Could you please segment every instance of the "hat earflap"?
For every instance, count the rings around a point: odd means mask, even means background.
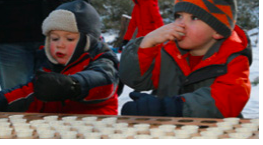
[[[46,36],[45,42],[45,46],[44,50],[45,48],[45,53],[49,61],[53,63],[54,64],[58,64],[57,60],[52,57],[50,51],[50,41],[49,43],[50,37],[48,36]]]
[[[84,49],[84,52],[87,52],[90,48],[90,36],[88,35],[86,35],[86,45]]]

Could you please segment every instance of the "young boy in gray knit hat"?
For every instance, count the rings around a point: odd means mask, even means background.
[[[118,61],[116,55],[103,43],[99,41],[101,24],[99,15],[92,5],[82,0],[76,0],[76,1],[65,3],[61,5],[48,16],[44,21],[42,27],[43,33],[46,37],[45,48],[45,53],[48,59],[47,63],[43,66],[42,71],[37,73],[33,79],[25,85],[21,85],[9,90],[2,90],[0,93],[0,111],[33,112],[56,113],[106,114],[111,115],[117,115],[118,111],[117,88],[119,81],[117,73],[118,65]]]
[[[144,37],[136,39],[128,44],[122,55],[120,65],[120,77],[123,82],[137,91],[144,91],[152,90],[152,94],[134,92],[129,95],[134,100],[127,103],[122,107],[122,114],[127,115],[171,116],[178,117],[206,117],[213,118],[236,117],[241,116],[241,112],[249,99],[251,87],[249,79],[249,66],[251,63],[251,53],[250,42],[243,30],[236,25],[236,0],[175,0],[174,13],[175,21],[160,28],[150,33]]]

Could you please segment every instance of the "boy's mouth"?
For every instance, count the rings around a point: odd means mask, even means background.
[[[179,32],[178,32],[180,36],[185,36],[185,33]]]
[[[181,37],[180,41],[184,39],[186,37],[185,33],[183,33],[179,32],[179,34]]]
[[[57,57],[61,58],[65,56],[66,55],[60,52],[57,52],[56,55]]]

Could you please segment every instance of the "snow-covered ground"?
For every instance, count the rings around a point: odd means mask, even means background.
[[[259,39],[259,28],[255,28],[247,32],[250,37],[252,46],[253,56],[253,61],[251,66],[250,67],[250,78],[251,82],[255,81],[255,80],[259,79],[259,47],[258,43]],[[248,102],[242,112],[245,118],[259,118],[259,84],[255,85],[252,85],[252,88],[250,98]]]
[[[255,28],[247,32],[250,37],[252,45],[253,57],[253,62],[250,68],[250,77],[251,83],[259,77],[259,49],[257,41],[258,41],[258,36],[259,28]],[[249,100],[244,109],[242,112],[245,118],[259,118],[259,86],[258,84],[256,85],[252,85],[251,95]],[[131,100],[129,97],[129,93],[133,91],[133,89],[132,89],[127,86],[125,86],[123,92],[119,98],[119,113],[122,107],[126,102]],[[118,35],[111,32],[111,34],[108,33],[104,33],[103,35],[105,39],[106,42],[112,42],[117,36]],[[118,56],[119,59],[121,55],[121,54],[117,54]]]

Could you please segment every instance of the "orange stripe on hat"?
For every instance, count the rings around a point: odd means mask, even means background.
[[[204,1],[198,0],[176,0],[175,3],[175,4],[179,2],[189,2],[194,4],[202,8],[207,11],[209,11],[206,6],[203,2]]]
[[[230,28],[231,28],[231,27],[226,15],[224,14],[220,14],[212,13],[212,15],[218,19],[220,21]]]
[[[175,13],[180,12],[184,12],[192,14],[196,16],[200,19],[206,23],[220,34],[226,37],[230,36],[231,33],[235,25],[236,19],[236,0],[175,0],[174,11]]]
[[[232,10],[230,6],[219,5],[215,5],[226,14],[227,14],[232,20],[233,18]]]

